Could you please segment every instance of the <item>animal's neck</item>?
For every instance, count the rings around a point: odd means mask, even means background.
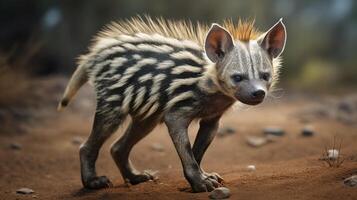
[[[197,117],[202,118],[209,118],[213,117],[220,116],[226,111],[234,104],[236,100],[233,98],[225,94],[219,90],[217,84],[216,86],[212,80],[213,79],[203,79],[201,84],[205,84],[205,89],[203,88],[205,90],[200,89],[205,92],[203,93],[206,94],[202,96],[200,100],[201,102],[201,108],[197,116]]]
[[[205,66],[206,69],[198,84],[200,89],[205,95],[204,100],[204,104],[205,110],[201,112],[202,117],[212,115],[217,115],[221,114],[234,104],[236,100],[224,91],[225,90],[221,87],[220,82],[217,77],[216,67],[215,64],[210,64]]]
[[[226,92],[222,86],[221,87],[220,81],[217,76],[217,72],[215,64],[208,64],[204,66],[205,70],[198,84],[202,91],[206,92],[204,93],[212,94],[219,93],[226,96],[230,97],[230,95]]]

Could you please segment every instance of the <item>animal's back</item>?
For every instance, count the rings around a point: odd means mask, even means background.
[[[174,106],[187,107],[194,107],[202,91],[198,85],[199,80],[202,78],[207,62],[203,55],[202,46],[191,40],[169,37],[161,33],[148,33],[150,31],[133,33],[123,33],[117,31],[118,35],[114,35],[115,30],[111,30],[110,34],[105,34],[99,37],[92,47],[90,53],[84,56],[81,60],[81,65],[84,66],[90,81],[94,86],[96,91],[98,108],[101,108],[100,112],[115,112],[123,115],[130,114],[141,118],[145,118],[153,114],[163,113],[166,110]]]
[[[155,113],[161,113],[175,106],[190,109],[202,105],[202,98],[211,92],[211,88],[202,87],[202,80],[215,79],[215,69],[212,64],[204,54],[204,39],[209,27],[203,24],[194,25],[190,22],[178,21],[171,21],[160,19],[152,19],[148,17],[144,19],[139,17],[109,25],[105,30],[99,33],[90,49],[89,53],[80,58],[79,66],[70,81],[58,109],[66,106],[77,90],[88,80],[95,86],[97,97],[97,111],[111,113],[109,114],[119,113],[123,115],[129,114],[145,118]],[[257,35],[251,23],[235,25],[230,21],[226,21],[225,25],[234,35],[236,39],[246,40]]]

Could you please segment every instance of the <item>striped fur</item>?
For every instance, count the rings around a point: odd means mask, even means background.
[[[95,168],[95,164],[100,148],[108,137],[114,133],[127,116],[131,116],[131,123],[121,138],[112,145],[111,153],[124,179],[132,184],[137,184],[154,178],[148,173],[138,173],[130,162],[129,155],[133,146],[150,132],[160,122],[164,122],[181,160],[185,176],[189,182],[194,192],[212,191],[222,180],[218,174],[209,174],[204,172],[199,165],[206,150],[216,133],[220,119],[224,112],[234,104],[237,100],[245,104],[256,105],[264,101],[266,94],[277,79],[280,60],[279,56],[285,48],[286,30],[281,20],[265,33],[259,34],[254,28],[252,23],[245,23],[239,22],[237,26],[230,21],[224,22],[224,27],[214,24],[210,27],[200,24],[194,25],[189,22],[176,22],[159,19],[155,20],[148,17],[144,19],[140,17],[112,24],[97,37],[88,54],[81,57],[78,68],[73,75],[66,89],[62,100],[59,105],[59,109],[67,105],[78,89],[88,80],[94,85],[97,98],[97,106],[92,131],[89,139],[81,146],[80,153],[82,183],[86,188],[95,189],[111,186],[109,179],[104,176],[97,177]],[[188,125],[195,119],[200,119],[200,127],[192,148],[187,133]]]
[[[115,42],[115,45],[108,48],[104,48],[89,58],[95,64],[87,68],[90,80],[94,83],[97,93],[102,100],[100,102],[103,108],[120,107],[120,113],[124,115],[129,113],[144,119],[157,112],[162,113],[171,108],[177,103],[190,100],[197,102],[198,94],[192,91],[199,88],[196,85],[202,78],[205,66],[207,62],[202,53],[202,49],[200,50],[191,46],[176,45],[176,39],[166,38],[167,43],[161,44],[161,40],[156,41],[152,40],[142,40],[142,38],[150,38],[142,33],[138,36],[122,37],[123,40]],[[119,75],[117,79],[112,78],[114,74]],[[106,112],[112,112],[109,108]]]
[[[118,115],[131,115],[142,118],[146,118],[156,113],[161,115],[168,110],[178,107],[192,108],[200,105],[202,95],[207,95],[219,92],[229,95],[229,91],[225,90],[226,85],[220,85],[217,74],[222,73],[229,74],[229,71],[215,70],[215,65],[206,58],[203,47],[204,39],[209,28],[206,24],[194,25],[190,22],[180,21],[167,21],[169,20],[136,17],[129,20],[113,23],[98,35],[88,54],[80,57],[79,66],[77,70],[85,72],[88,79],[94,85],[97,95],[97,100],[102,112]],[[239,21],[237,25],[230,20],[224,21],[224,26],[232,35],[242,49],[238,56],[240,59],[238,64],[243,71],[248,70],[250,77],[256,77],[260,75],[245,67],[256,65],[263,67],[268,62],[266,57],[257,53],[253,59],[249,60],[248,43],[256,39],[260,33],[253,27],[253,23]],[[280,58],[276,58],[272,66],[274,72],[273,79],[277,78],[279,62]],[[66,105],[69,100],[66,96],[66,92],[63,100],[64,104],[60,104],[59,108]],[[207,87],[208,81],[214,84]],[[73,96],[73,91],[69,97]]]

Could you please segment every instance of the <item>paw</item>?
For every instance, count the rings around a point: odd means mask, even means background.
[[[134,185],[151,180],[154,180],[158,178],[155,175],[155,173],[148,170],[146,170],[142,173],[133,175],[133,176],[125,178],[125,181],[131,183],[129,184]]]
[[[89,180],[84,182],[85,189],[86,188],[91,189],[99,189],[113,187],[113,185],[111,181],[105,176],[101,176],[99,177],[94,177],[90,179]]]
[[[213,178],[203,175],[196,179],[193,179],[193,181],[191,181],[191,185],[193,192],[209,192],[221,186],[219,182]]]
[[[210,179],[214,179],[218,182],[222,184],[224,181],[224,180],[218,173],[214,172],[209,173],[205,172],[203,174],[207,177],[212,178]]]

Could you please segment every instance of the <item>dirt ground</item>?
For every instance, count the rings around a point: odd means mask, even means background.
[[[304,120],[296,114],[303,110],[321,103],[313,98],[283,96],[285,97],[272,99],[261,105],[255,107],[229,111],[221,121],[221,127],[230,127],[235,129],[236,133],[216,138],[206,153],[202,165],[207,172],[214,171],[220,174],[225,180],[225,186],[231,190],[231,199],[357,199],[357,188],[344,185],[343,180],[348,177],[357,173],[357,126],[353,124],[345,124],[333,119],[316,117],[312,119]],[[94,191],[82,189],[79,166],[79,141],[84,140],[90,131],[93,119],[94,105],[94,96],[90,87],[86,86],[81,91],[69,108],[63,112],[59,113],[55,112],[56,102],[54,101],[33,110],[34,115],[45,112],[45,117],[37,117],[30,120],[19,134],[16,128],[0,134],[0,199],[8,200],[13,199],[71,199],[75,200],[84,199],[208,199],[208,193],[191,193],[188,183],[184,179],[180,162],[164,125],[159,126],[146,138],[135,147],[131,155],[131,159],[137,168],[142,170],[146,169],[157,170],[158,180],[129,187],[125,185],[117,168],[109,153],[110,146],[123,132],[125,125],[116,132],[101,150],[97,166],[98,175],[107,175],[114,184],[113,188]],[[262,129],[267,126],[278,126],[285,130],[286,134],[275,141],[257,148],[247,145],[246,137],[250,135],[263,136]],[[341,152],[345,160],[339,168],[328,167],[326,163],[320,160],[325,146],[332,148],[334,137],[342,141]],[[317,131],[313,137],[301,137],[301,130],[307,122]],[[54,87],[54,91],[49,91],[42,97],[50,96],[54,99],[58,98],[64,85]],[[34,194],[26,195],[16,194],[16,190],[23,187],[34,189]],[[189,132],[192,140],[197,130],[197,124],[192,124]],[[152,148],[153,144],[160,144],[163,148],[160,152]],[[246,170],[246,165],[256,165],[256,171]],[[17,150],[9,147],[13,143],[21,145],[21,149]]]

